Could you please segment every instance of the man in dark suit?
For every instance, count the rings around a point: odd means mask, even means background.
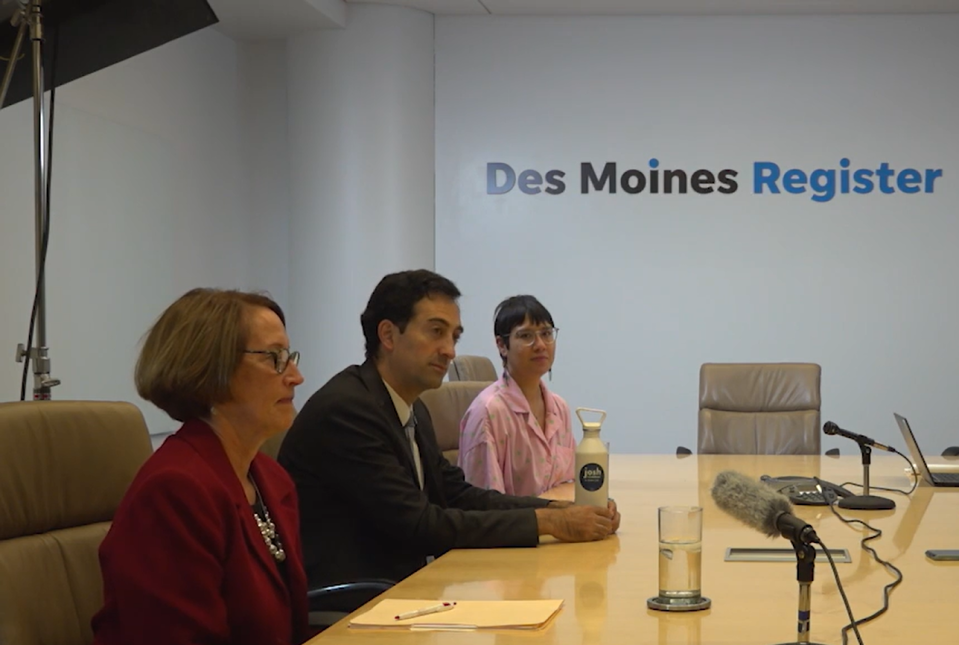
[[[549,534],[566,542],[604,539],[619,527],[619,515],[613,502],[606,509],[526,497],[514,497],[469,485],[460,469],[448,462],[440,452],[427,408],[417,397],[425,390],[439,387],[455,354],[455,345],[462,331],[457,300],[460,293],[451,281],[430,271],[418,270],[387,275],[376,287],[361,318],[366,346],[366,362],[348,367],[332,378],[306,402],[280,448],[278,459],[296,482],[299,497],[305,565],[311,587],[359,580],[384,579],[399,581],[425,565],[430,557],[439,556],[452,548],[536,546],[539,535]]]

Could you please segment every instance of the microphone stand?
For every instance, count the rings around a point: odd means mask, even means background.
[[[60,384],[60,380],[50,377],[51,366],[46,339],[46,314],[45,281],[43,274],[44,254],[44,242],[49,224],[46,197],[48,155],[47,136],[47,117],[45,111],[43,49],[44,34],[41,0],[19,0],[23,7],[13,18],[12,23],[18,30],[12,53],[0,89],[0,109],[9,87],[26,31],[29,30],[32,44],[34,121],[35,137],[35,197],[37,286],[36,297],[36,334],[35,347],[28,348],[22,343],[17,346],[16,360],[19,364],[25,360],[33,362],[34,381],[33,400],[50,400],[52,387]]]
[[[857,442],[862,453],[863,475],[863,494],[859,495],[842,498],[838,503],[838,507],[854,510],[889,510],[895,508],[895,502],[891,499],[873,495],[870,494],[870,474],[871,456],[872,450],[871,446],[861,442]]]
[[[810,588],[814,578],[814,571],[816,552],[812,545],[796,541],[792,541],[797,560],[797,581],[799,585],[797,640],[792,642],[780,645],[820,645],[822,644],[809,642],[811,604],[811,593]]]

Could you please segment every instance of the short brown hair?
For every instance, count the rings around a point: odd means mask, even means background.
[[[135,369],[135,383],[138,394],[181,422],[206,417],[214,404],[228,400],[230,396],[230,383],[246,346],[249,334],[246,315],[251,308],[263,307],[275,312],[285,326],[285,317],[279,305],[265,294],[228,290],[198,288],[187,292],[166,309],[146,335]]]

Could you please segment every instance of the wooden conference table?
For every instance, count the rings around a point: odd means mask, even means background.
[[[545,537],[536,549],[456,550],[444,555],[379,598],[444,599],[518,599],[563,598],[564,607],[548,627],[535,632],[469,632],[350,630],[345,619],[308,642],[313,645],[364,645],[388,642],[392,645],[592,645],[596,644],[663,645],[767,645],[795,641],[798,594],[795,562],[725,562],[727,547],[791,547],[787,539],[769,539],[720,511],[711,501],[710,488],[717,472],[731,468],[752,476],[815,475],[830,482],[862,481],[862,469],[859,455],[836,458],[813,456],[717,456],[611,455],[610,495],[615,498],[623,516],[618,534],[601,542],[566,545]],[[903,643],[959,643],[959,562],[932,562],[923,555],[926,549],[959,548],[959,488],[934,488],[922,482],[910,499],[898,494],[873,491],[896,501],[895,511],[839,511],[846,517],[862,517],[884,533],[871,543],[881,557],[900,567],[906,579],[891,595],[889,612],[860,628],[866,645],[899,645]],[[667,613],[647,609],[646,599],[658,594],[657,507],[665,505],[699,505],[704,508],[702,591],[712,602],[711,609],[690,613]],[[840,522],[825,506],[796,506],[796,514],[812,524],[830,549],[848,549],[853,562],[836,564],[856,619],[882,608],[882,587],[895,578],[860,548],[861,532]],[[812,590],[811,640],[828,645],[841,643],[840,630],[848,621],[829,563],[818,558]],[[901,457],[873,455],[871,485],[908,489],[911,484]],[[573,490],[568,486],[551,491],[551,496],[571,499]],[[849,643],[857,642],[850,630]]]

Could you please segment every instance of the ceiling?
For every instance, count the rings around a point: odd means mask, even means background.
[[[340,28],[345,27],[347,7],[343,0],[207,0],[221,22],[215,28],[237,40],[249,41],[282,39],[300,33],[319,29]]]
[[[265,40],[281,38],[316,29],[341,28],[346,25],[348,6],[360,4],[384,4],[409,7],[440,15],[528,15],[545,16],[568,15],[704,15],[910,13],[959,13],[959,0],[208,0],[221,21],[217,28],[234,38],[242,40]]]

